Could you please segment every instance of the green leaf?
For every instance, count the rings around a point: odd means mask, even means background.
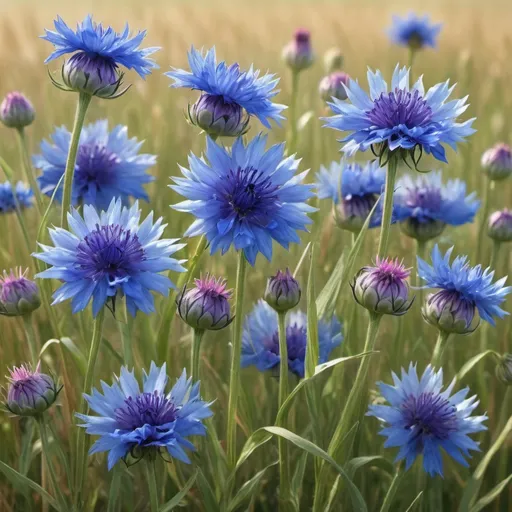
[[[19,459],[19,470],[22,475],[27,475],[32,461],[32,453],[33,443],[32,445],[34,431],[35,421],[33,418],[22,418],[20,422],[20,426],[22,430],[21,441],[21,451]]]
[[[315,251],[316,247],[313,243],[311,249],[309,275],[308,276],[307,299],[307,341],[305,361],[305,379],[311,378],[314,374],[319,358],[318,320],[317,316],[315,296],[314,276],[315,262]]]
[[[477,502],[472,508],[471,506],[470,512],[478,512],[486,507],[496,499],[503,490],[507,487],[509,483],[512,479],[512,473],[507,478],[494,487],[492,490],[479,500]]]
[[[292,478],[291,485],[291,495],[293,503],[297,512],[300,510],[300,498],[303,480],[307,463],[308,456],[308,452],[304,451],[301,455],[296,463],[294,474]]]
[[[198,475],[199,470],[196,470],[194,473],[184,485],[182,489],[170,500],[162,506],[159,510],[159,512],[168,512],[172,511],[175,507],[179,506],[180,503],[187,494],[190,489],[194,483]]]
[[[256,449],[264,444],[270,440],[272,436],[266,432],[260,429],[254,432],[247,440],[243,448],[236,464],[235,471],[239,468]]]
[[[406,511],[407,512],[412,512],[412,511],[417,503],[419,503],[420,500],[423,494],[423,491],[421,491],[416,497]]]
[[[368,464],[372,466],[378,467],[391,475],[393,474],[394,470],[394,466],[387,460],[381,456],[362,456],[350,460],[347,465],[347,474],[352,478],[357,470]]]
[[[41,349],[39,356],[41,357],[52,345],[57,344],[61,344],[70,352],[81,375],[85,375],[87,364],[86,358],[78,346],[73,342],[71,338],[67,337],[64,337],[60,339],[51,339],[46,342]]]
[[[202,471],[198,467],[197,474],[197,480],[198,486],[202,494],[203,498],[202,504],[204,505],[206,512],[220,512],[220,508],[214,493],[209,483],[205,477]]]
[[[307,111],[299,118],[296,125],[297,127],[297,132],[299,132],[303,130],[309,123],[313,118],[314,116],[314,112],[312,111]]]
[[[354,511],[359,512],[367,512],[366,504],[360,492],[341,466],[321,448],[310,441],[299,436],[292,432],[280,427],[263,427],[263,429],[270,433],[284,438],[307,452],[328,462],[341,476],[348,488]]]
[[[264,468],[255,475],[242,486],[231,501],[228,506],[228,512],[233,512],[244,503],[252,498],[259,488],[260,483],[266,471],[270,468],[278,464],[278,461],[275,461]]]
[[[460,370],[457,375],[457,380],[459,381],[463,379],[472,369],[472,368],[487,356],[489,355],[493,355],[499,359],[500,356],[493,350],[487,350],[480,353],[468,360],[463,366]]]
[[[17,488],[23,491],[27,489],[27,487],[40,494],[44,501],[45,501],[57,510],[61,510],[60,509],[56,501],[50,494],[34,481],[18,472],[0,460],[0,470],[9,481]]]

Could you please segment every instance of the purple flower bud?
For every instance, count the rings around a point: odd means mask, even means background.
[[[179,316],[190,326],[195,329],[204,330],[218,330],[222,329],[230,324],[233,318],[230,314],[230,307],[229,300],[231,296],[231,291],[226,289],[226,281],[222,279],[217,279],[207,274],[205,278],[195,279],[195,287],[188,290],[184,289],[182,293],[176,299]]]
[[[21,129],[31,124],[35,118],[35,111],[30,101],[21,93],[16,91],[7,94],[0,106],[0,120],[8,127],[19,129]]]
[[[246,114],[241,106],[235,103],[230,103],[226,102],[223,96],[207,94],[202,94],[193,106],[189,108],[189,119],[191,123],[201,128],[210,135],[215,137],[220,136],[237,137],[244,134],[247,130],[250,117]]]
[[[425,321],[434,326],[439,330],[447,333],[464,334],[468,334],[474,331],[479,325],[479,319],[474,302],[465,299],[460,293],[454,290],[441,290],[428,296],[422,309],[422,314]]]
[[[10,372],[9,384],[7,396],[7,400],[5,405],[9,411],[18,416],[35,416],[40,414],[47,410],[55,401],[61,389],[57,385],[53,378],[45,374],[40,373],[40,362],[34,372],[26,364],[19,367],[14,367]]]
[[[428,219],[420,220],[414,217],[410,217],[400,223],[400,228],[404,234],[419,241],[425,242],[441,235],[446,226],[446,223],[437,219]]]
[[[20,267],[7,273],[4,269],[3,277],[0,275],[0,314],[7,316],[21,316],[29,314],[40,306],[41,302],[37,285],[32,281],[25,277],[28,271],[28,269],[23,272]]]
[[[333,97],[340,100],[347,100],[347,94],[344,85],[348,85],[350,78],[348,74],[340,71],[336,71],[326,76],[320,81],[319,88],[319,92],[322,99],[327,102],[332,100]]]
[[[508,242],[512,241],[512,211],[506,209],[494,212],[489,218],[488,225],[488,234],[490,238],[499,242]]]
[[[362,306],[374,313],[400,316],[406,313],[412,305],[414,298],[408,301],[409,291],[409,286],[406,280],[410,274],[410,270],[405,268],[405,266],[397,260],[376,258],[376,266],[372,267],[364,267],[357,273],[351,286],[355,300]]]
[[[324,59],[325,73],[329,74],[342,69],[344,60],[342,52],[339,48],[333,47],[327,51],[324,55]]]
[[[334,204],[333,207],[334,218],[337,226],[341,229],[357,233],[361,230],[366,220],[377,200],[377,196],[374,194],[367,194],[360,196],[358,195],[348,196],[344,198],[339,202]]]
[[[484,173],[486,173],[491,180],[501,180],[507,178],[512,172],[512,149],[508,144],[502,143],[498,143],[493,147],[484,152],[482,156],[481,163]]]
[[[288,267],[285,272],[279,270],[276,275],[268,279],[264,299],[273,309],[279,312],[285,312],[295,307],[299,303],[301,296],[301,289],[299,284],[291,274]]]
[[[507,353],[502,356],[500,361],[496,367],[495,372],[497,378],[503,383],[507,385],[512,385],[512,354]]]
[[[298,72],[310,67],[314,61],[314,56],[310,42],[310,32],[304,29],[298,29],[295,33],[294,40],[290,41],[283,49],[282,53],[282,57],[285,62],[293,71]]]

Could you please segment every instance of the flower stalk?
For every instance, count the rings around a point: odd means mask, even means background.
[[[192,329],[192,335],[191,360],[191,377],[195,380],[199,380],[200,372],[200,352],[201,344],[205,331],[201,329]]]
[[[386,177],[385,192],[381,230],[378,249],[378,255],[381,259],[386,256],[388,251],[389,239],[393,210],[393,203],[394,189],[396,178],[398,163],[398,157],[392,153],[389,159]]]

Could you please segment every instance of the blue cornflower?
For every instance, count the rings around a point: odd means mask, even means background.
[[[397,65],[393,74],[390,92],[380,72],[368,70],[369,95],[352,79],[347,88],[349,103],[335,99],[329,104],[335,115],[324,119],[327,127],[350,133],[340,141],[347,142],[342,149],[350,156],[355,154],[358,150],[365,151],[370,148],[382,158],[389,151],[402,150],[401,154],[404,159],[409,153],[415,166],[420,158],[415,155],[417,149],[432,155],[439,160],[446,162],[445,143],[456,150],[456,144],[476,131],[471,127],[474,118],[461,123],[456,121],[457,117],[467,109],[466,98],[445,103],[455,86],[449,87],[449,81],[435,85],[425,93],[421,76],[411,89],[409,85],[409,71],[406,67],[401,68]]]
[[[175,243],[177,239],[160,239],[166,226],[160,218],[153,224],[153,211],[140,223],[141,212],[137,202],[130,208],[122,206],[120,199],[112,201],[107,211],[98,214],[95,208],[89,205],[84,206],[83,217],[74,209],[68,215],[68,221],[71,231],[55,228],[49,230],[55,247],[39,244],[43,251],[32,255],[52,266],[35,277],[57,279],[64,283],[53,295],[54,305],[72,298],[72,313],[84,310],[92,297],[94,317],[108,301],[114,306],[117,295],[124,296],[129,311],[134,317],[138,309],[147,314],[154,312],[154,301],[151,290],[167,296],[169,289],[175,287],[168,277],[160,274],[168,270],[183,272],[182,262],[169,257],[185,245]]]
[[[138,154],[142,143],[135,138],[129,138],[126,126],[118,125],[109,133],[107,120],[101,120],[82,128],[73,181],[72,198],[73,205],[86,204],[94,205],[100,210],[106,210],[113,198],[120,198],[124,205],[128,205],[130,197],[150,200],[142,185],[155,179],[146,171],[156,163],[156,156],[148,154]],[[43,140],[41,144],[41,154],[33,156],[33,163],[35,167],[42,170],[42,175],[37,179],[42,192],[51,197],[64,173],[72,134],[64,127],[56,128],[49,141]],[[62,183],[55,196],[59,202],[62,198]]]
[[[447,330],[443,324],[449,320],[457,327],[465,328],[469,330],[473,321],[476,307],[481,319],[495,325],[494,317],[502,318],[509,314],[499,307],[507,295],[512,291],[512,287],[505,287],[506,276],[493,284],[494,271],[489,268],[483,270],[481,264],[474,267],[469,265],[467,256],[458,256],[450,263],[453,246],[443,256],[436,244],[431,253],[432,267],[418,256],[418,275],[426,282],[425,287],[442,289],[428,298],[423,313],[427,321]],[[458,329],[452,332],[460,332]]]
[[[476,199],[476,193],[466,194],[466,183],[460,180],[448,180],[445,186],[442,182],[441,171],[420,175],[415,179],[408,175],[401,178],[397,185],[394,200],[396,214],[404,232],[411,237],[421,240],[428,240],[441,234],[447,224],[457,226],[472,222],[481,202]]]
[[[296,230],[306,230],[306,224],[312,223],[306,213],[316,210],[305,203],[313,194],[311,190],[314,185],[301,184],[308,171],[296,175],[299,162],[292,156],[284,157],[284,144],[275,145],[265,152],[267,137],[260,134],[245,146],[241,138],[237,138],[230,152],[207,137],[206,161],[191,154],[189,158],[189,169],[181,168],[184,178],[172,178],[176,184],[169,186],[188,199],[172,207],[177,210],[191,213],[197,217],[184,236],[193,236],[205,234],[211,246],[211,255],[220,249],[224,255],[233,244],[237,251],[242,249],[249,263],[253,266],[257,255],[260,251],[269,261],[272,256],[272,239],[287,249],[290,242],[301,242]]]
[[[33,203],[33,191],[22,182],[18,182],[14,190],[10,182],[0,183],[0,213],[9,213],[15,211],[18,206],[21,209],[32,207]]]
[[[70,53],[74,54],[63,65],[62,76],[65,84],[71,90],[75,90],[102,97],[113,97],[119,89],[123,76],[119,70],[119,66],[134,70],[143,78],[151,73],[151,69],[158,68],[157,64],[148,57],[160,48],[156,47],[141,49],[139,47],[146,35],[146,31],[139,31],[134,37],[130,37],[130,31],[127,23],[122,33],[116,33],[111,27],[105,28],[100,24],[93,23],[92,16],[88,15],[77,27],[75,32],[59,17],[54,21],[55,31],[45,30],[46,35],[41,38],[53,44],[55,49],[45,61],[47,63],[61,56]]]
[[[338,225],[343,229],[356,232],[360,230],[384,188],[386,175],[385,169],[380,167],[378,161],[367,162],[364,166],[357,163],[348,162],[344,159],[339,162],[332,162],[328,170],[322,165],[316,176],[317,180],[317,194],[320,199],[332,199],[334,206],[335,218]],[[376,211],[372,217],[369,227],[379,227],[381,223],[382,209],[378,206]]]
[[[139,459],[150,451],[157,452],[164,451],[172,457],[187,463],[191,462],[184,449],[195,451],[194,446],[186,437],[206,434],[206,428],[201,421],[213,414],[208,403],[201,400],[199,393],[199,382],[193,383],[191,378],[187,379],[186,369],[169,392],[165,392],[168,379],[165,362],[162,367],[157,367],[153,361],[150,367],[149,375],[143,370],[142,391],[134,375],[126,367],[122,367],[120,375],[111,386],[102,381],[102,393],[94,388],[91,395],[83,394],[91,409],[98,416],[78,414],[76,416],[85,422],[80,426],[86,428],[86,433],[100,436],[90,450],[90,454],[108,451],[108,470],[110,470],[121,459],[131,455]]]
[[[253,310],[246,318],[243,332],[241,364],[243,368],[254,364],[262,372],[278,366],[280,361],[278,330],[278,319],[276,311],[264,301],[260,299]],[[299,311],[288,314],[286,322],[286,332],[289,370],[300,378],[304,378],[304,372],[307,338],[307,318],[305,313]],[[329,322],[319,319],[318,326],[319,348],[319,364],[327,361],[333,349],[340,345],[342,341],[341,325],[337,318],[333,317]]]
[[[390,405],[370,405],[367,415],[376,417],[386,424],[379,434],[387,437],[384,447],[400,447],[396,461],[405,459],[407,470],[419,455],[423,455],[423,468],[431,477],[436,474],[443,475],[441,449],[462,465],[469,466],[464,457],[470,457],[469,450],[479,450],[479,444],[471,439],[469,435],[487,429],[482,423],[486,420],[487,416],[470,416],[479,403],[475,396],[465,399],[470,389],[466,387],[450,397],[456,379],[443,391],[443,369],[435,371],[429,364],[419,380],[415,366],[411,363],[407,372],[402,368],[401,379],[393,372],[393,386],[380,382],[378,385],[381,393]]]
[[[269,120],[273,120],[278,123],[283,117],[280,113],[287,107],[283,105],[272,103],[272,98],[280,92],[275,88],[279,81],[272,73],[259,76],[259,70],[254,70],[252,66],[246,71],[241,71],[239,64],[227,65],[224,61],[217,64],[215,48],[211,48],[204,54],[192,47],[188,55],[191,72],[175,68],[165,75],[174,80],[172,87],[188,88],[201,91],[201,96],[197,103],[190,109],[190,117],[193,123],[198,125],[212,135],[219,135],[236,136],[246,131],[248,122],[244,115],[244,111],[250,116],[256,116],[265,127],[270,128]]]
[[[398,16],[393,16],[392,26],[389,30],[389,35],[392,41],[399,45],[408,47],[413,50],[417,50],[427,46],[436,48],[437,38],[442,27],[442,23],[436,24],[431,23],[429,16],[420,17],[410,12],[407,17],[401,18]]]

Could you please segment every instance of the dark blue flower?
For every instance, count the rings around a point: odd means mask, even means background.
[[[396,461],[405,459],[408,470],[418,456],[423,454],[423,468],[430,475],[443,474],[442,459],[442,451],[464,466],[469,466],[465,458],[470,456],[469,450],[479,450],[479,444],[471,439],[469,435],[487,429],[482,423],[486,420],[487,416],[470,416],[479,403],[475,396],[465,399],[470,389],[465,388],[451,396],[455,380],[443,391],[443,370],[436,371],[428,366],[419,380],[415,366],[411,363],[407,372],[402,368],[401,379],[393,372],[394,386],[379,382],[380,392],[390,405],[371,405],[367,415],[376,417],[386,425],[379,433],[387,438],[384,447],[400,447]]]
[[[442,27],[441,23],[437,24],[433,24],[428,16],[419,17],[413,13],[409,13],[407,17],[401,18],[397,16],[393,16],[393,22],[389,32],[390,37],[393,42],[399,45],[409,47],[414,50],[417,50],[427,46],[434,48],[436,47],[437,38]]]
[[[135,138],[129,138],[126,126],[118,125],[109,133],[107,120],[101,120],[82,128],[73,181],[72,198],[73,205],[86,204],[94,205],[97,209],[106,210],[113,198],[120,198],[124,205],[128,205],[130,197],[150,200],[142,185],[155,180],[146,171],[157,162],[154,155],[138,153],[142,144]],[[64,127],[56,128],[49,141],[43,140],[41,144],[41,154],[33,156],[33,163],[35,167],[42,170],[42,175],[38,177],[39,186],[46,195],[51,196],[64,174],[71,137],[71,133]],[[55,196],[59,202],[62,197],[62,183]]]
[[[192,47],[188,55],[191,72],[177,69],[164,74],[175,81],[170,87],[180,87],[201,91],[202,95],[213,96],[223,103],[245,110],[249,115],[257,117],[265,127],[270,128],[269,119],[278,122],[284,117],[280,113],[287,107],[283,105],[272,103],[272,99],[280,92],[275,88],[279,80],[272,74],[266,74],[260,77],[260,70],[254,70],[252,66],[246,71],[241,71],[239,64],[227,65],[224,61],[217,64],[215,48],[211,48],[204,54]],[[243,120],[243,116],[239,113],[231,112],[232,116],[236,114],[237,119]]]
[[[445,144],[456,150],[456,144],[476,131],[471,127],[474,118],[459,124],[456,119],[467,109],[466,98],[445,103],[453,90],[448,81],[435,85],[425,93],[421,76],[412,88],[409,88],[409,69],[397,67],[393,74],[390,91],[380,72],[368,71],[369,95],[352,79],[347,87],[348,103],[335,99],[329,104],[335,115],[325,119],[327,127],[341,131],[350,132],[340,141],[347,142],[342,149],[349,155],[372,148],[382,154],[386,150],[393,151],[401,149],[407,152],[414,152],[417,148],[446,163]]]
[[[512,291],[512,287],[505,287],[506,277],[493,283],[494,271],[489,268],[483,270],[481,264],[474,267],[469,265],[467,256],[458,256],[450,263],[453,246],[443,256],[436,244],[431,253],[432,267],[418,256],[418,275],[426,282],[425,287],[432,288],[439,288],[443,291],[454,292],[459,301],[465,305],[465,310],[469,306],[477,309],[481,319],[495,325],[494,317],[502,318],[509,314],[499,307],[507,295]]]
[[[206,160],[191,154],[189,158],[189,169],[181,168],[184,178],[173,178],[175,184],[170,187],[188,199],[172,207],[177,210],[191,213],[197,217],[184,236],[195,236],[205,234],[211,246],[211,254],[220,249],[224,255],[233,244],[237,251],[242,249],[248,261],[254,265],[257,254],[261,252],[269,261],[272,256],[272,239],[287,249],[290,242],[300,243],[297,230],[306,230],[306,225],[312,222],[306,214],[315,210],[304,202],[312,196],[311,185],[301,184],[307,172],[296,174],[299,162],[292,156],[284,157],[284,144],[275,145],[265,152],[267,137],[259,135],[246,145],[238,138],[230,151],[207,138]]]
[[[157,367],[153,361],[150,367],[149,375],[143,370],[142,390],[134,375],[126,367],[122,367],[120,377],[110,386],[102,381],[102,393],[95,388],[90,395],[84,395],[90,407],[97,415],[76,414],[85,423],[79,426],[86,428],[88,434],[100,436],[91,449],[89,453],[108,452],[108,466],[109,470],[121,459],[130,454],[140,458],[150,451],[157,452],[163,450],[172,457],[187,463],[191,462],[185,450],[195,451],[195,446],[186,438],[195,435],[205,435],[206,429],[202,421],[213,414],[208,403],[201,400],[199,393],[199,382],[193,383],[191,378],[187,379],[186,369],[169,392],[165,391],[168,380],[165,362],[162,367]]]
[[[277,313],[264,301],[260,299],[253,310],[246,318],[243,332],[241,364],[243,368],[254,364],[262,372],[278,366],[280,362]],[[304,378],[304,369],[307,339],[307,318],[305,313],[299,311],[288,314],[286,322],[286,331],[289,369],[300,378]],[[341,325],[337,318],[333,317],[329,323],[321,319],[318,323],[319,351],[319,364],[327,361],[333,349],[340,345],[342,341]]]
[[[0,214],[5,213],[9,213],[15,211],[18,206],[21,209],[28,208],[33,206],[33,191],[22,182],[18,182],[14,190],[10,182],[0,183]]]
[[[169,270],[180,272],[184,271],[180,261],[170,257],[185,245],[175,243],[177,239],[160,239],[166,226],[162,224],[162,217],[153,224],[153,211],[140,223],[141,212],[137,202],[130,208],[123,207],[121,200],[112,200],[108,210],[99,214],[93,206],[84,206],[83,218],[74,208],[68,215],[69,231],[59,228],[49,229],[54,247],[39,244],[43,251],[32,255],[52,266],[35,277],[57,279],[64,283],[53,295],[54,305],[72,298],[72,313],[83,310],[93,298],[93,316],[97,315],[101,308],[109,301],[115,305],[114,299],[119,295],[125,296],[128,309],[133,316],[139,310],[147,314],[154,312],[154,300],[150,291],[156,291],[166,296],[170,288],[175,288],[170,279],[160,273]]]

